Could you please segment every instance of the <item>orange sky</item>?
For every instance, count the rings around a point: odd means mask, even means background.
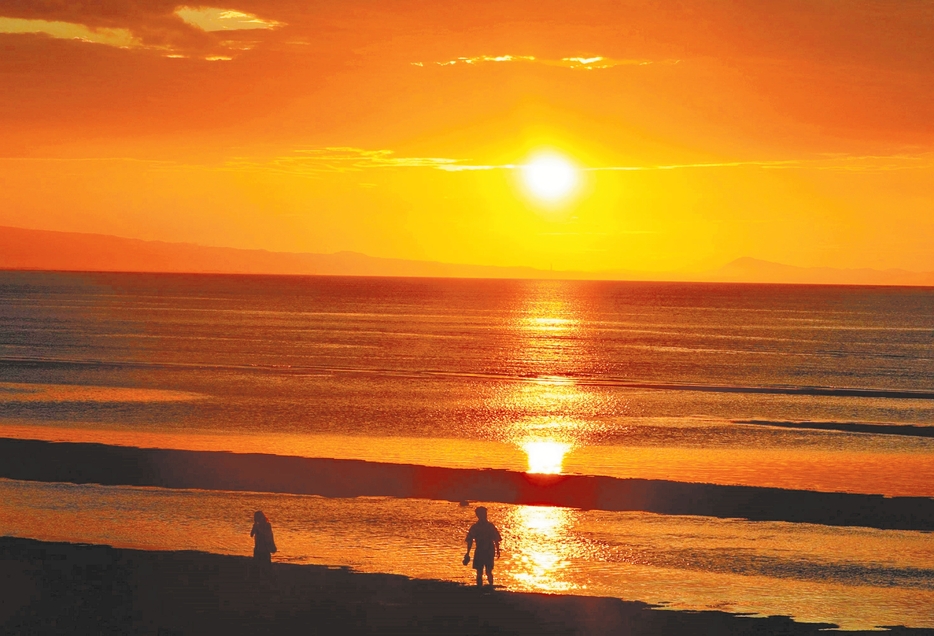
[[[747,255],[795,265],[934,270],[934,3],[923,1],[810,0],[561,2],[241,1],[202,5],[116,0],[91,3],[11,1],[0,3],[0,225],[97,233],[211,245],[309,252],[359,251],[375,256],[562,269],[701,270]],[[522,186],[520,166],[542,149],[560,153],[578,167],[579,189],[557,204],[539,202]]]

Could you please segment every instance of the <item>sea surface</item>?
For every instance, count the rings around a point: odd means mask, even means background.
[[[488,468],[910,497],[934,498],[934,289],[703,284],[0,272],[0,437],[198,450],[223,450],[478,469]],[[715,609],[833,623],[847,629],[894,625],[934,628],[934,536],[925,532],[490,503],[490,513],[505,535],[497,582],[507,589],[612,596],[680,609]],[[459,564],[472,507],[423,499],[355,498],[29,482],[1,479],[0,532],[10,535],[157,549],[192,549],[249,555],[252,511],[265,510],[276,532],[280,560],[470,582],[474,572]]]

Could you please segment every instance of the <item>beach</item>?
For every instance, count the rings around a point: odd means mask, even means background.
[[[0,605],[0,626],[5,634],[226,634],[448,634],[639,634],[644,636],[670,634],[816,634],[832,625],[796,623],[785,617],[750,618],[717,611],[683,612],[654,608],[645,603],[606,598],[503,592],[480,592],[472,587],[437,581],[415,580],[395,575],[358,573],[346,568],[275,563],[265,575],[251,575],[250,559],[191,551],[166,552],[119,549],[97,545],[58,543],[3,537],[0,544],[4,604]],[[894,628],[891,634],[931,634],[933,630]]]
[[[205,619],[187,604],[210,592],[211,621],[227,622],[223,599],[244,610],[253,602],[248,588],[224,588],[240,575],[197,579],[206,564],[245,563],[253,548],[249,528],[257,510],[270,519],[279,549],[273,560],[285,583],[250,613],[353,625],[360,611],[406,633],[447,631],[416,599],[435,598],[464,633],[511,631],[510,612],[540,617],[528,633],[627,631],[634,620],[647,633],[727,633],[748,624],[768,632],[820,624],[855,632],[889,626],[934,629],[934,444],[931,342],[934,297],[926,290],[587,282],[375,279],[8,272],[0,275],[0,534],[54,545],[87,544],[117,549],[83,554],[139,554],[140,563],[172,562],[180,573],[160,582],[114,566],[107,599],[94,601],[95,582],[57,557],[37,557],[29,581],[44,571],[75,594],[39,594],[40,614],[64,622],[79,602],[97,604],[102,620],[120,621],[146,598],[180,595],[182,606],[166,610],[163,630],[198,630]],[[485,506],[504,539],[496,571],[498,605],[492,613],[466,604],[475,573],[460,562],[476,506]],[[370,597],[349,590],[362,581],[393,581],[394,605],[363,611]],[[304,577],[336,576],[309,596]],[[334,612],[307,609],[314,597],[326,598]],[[481,630],[477,621],[495,614],[505,621]],[[12,591],[48,588],[39,578]],[[597,616],[614,616],[607,625],[587,623]],[[161,613],[142,626],[158,630]]]
[[[585,2],[518,0],[173,3],[138,0],[16,2],[0,5],[0,635],[493,634],[669,635],[934,633],[934,0]]]

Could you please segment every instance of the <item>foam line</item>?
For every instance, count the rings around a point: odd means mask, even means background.
[[[891,424],[874,424],[851,422],[829,422],[749,420],[732,420],[736,424],[740,424],[792,429],[821,430],[905,436],[928,438],[934,437],[934,426],[901,425]]]

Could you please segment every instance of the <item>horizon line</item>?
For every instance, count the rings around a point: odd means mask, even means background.
[[[374,261],[412,267],[437,267],[455,270],[447,273],[430,272],[282,271],[287,264],[278,263],[275,271],[261,271],[263,266],[254,264],[251,271],[240,271],[236,264],[216,267],[174,265],[165,262],[161,267],[154,265],[123,266],[119,263],[110,266],[100,263],[84,266],[77,262],[70,265],[34,262],[19,264],[7,263],[0,255],[0,271],[42,271],[53,272],[246,275],[379,277],[384,278],[444,278],[510,280],[570,280],[593,281],[765,284],[797,285],[934,287],[934,272],[916,271],[897,268],[877,269],[869,267],[845,268],[826,266],[796,266],[746,255],[735,258],[717,267],[701,270],[651,270],[605,269],[600,270],[546,269],[528,265],[497,265],[448,262],[397,257],[375,256],[352,250],[341,250],[333,252],[302,252],[199,244],[190,242],[130,237],[92,232],[41,229],[4,225],[0,231],[8,231],[58,235],[62,237],[83,237],[180,247],[196,250],[227,250],[256,256],[322,258],[346,255],[369,261],[355,266],[378,265]],[[903,277],[920,278],[916,281],[775,280],[782,277],[843,276]],[[731,268],[742,268],[744,264],[773,271],[722,271]],[[74,259],[91,256],[87,254],[79,254]],[[482,270],[479,272],[455,271],[459,270]],[[345,265],[345,269],[352,269],[354,265]],[[482,275],[486,269],[492,275]]]

